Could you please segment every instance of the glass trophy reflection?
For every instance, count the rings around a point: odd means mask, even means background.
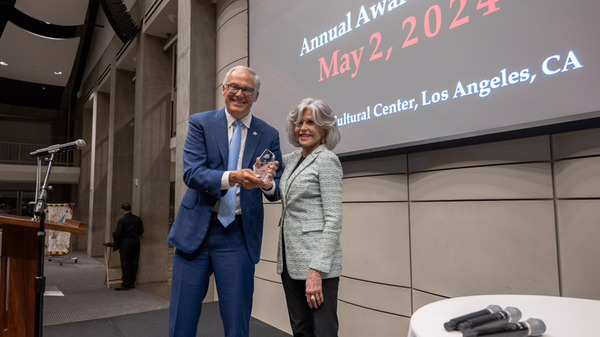
[[[263,182],[270,182],[272,179],[268,173],[268,169],[269,165],[275,161],[275,154],[268,149],[265,149],[259,158],[258,163],[254,165],[254,171]]]

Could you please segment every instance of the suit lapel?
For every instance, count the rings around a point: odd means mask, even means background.
[[[250,126],[247,133],[245,146],[242,161],[242,169],[247,168],[253,167],[254,162],[256,159],[253,154],[256,152],[259,142],[262,136],[261,130],[257,120],[253,115]]]
[[[292,153],[289,158],[290,159],[285,161],[286,166],[280,180],[280,185],[282,189],[281,194],[281,199],[284,206],[286,205],[287,193],[289,189],[289,179],[291,174],[292,174],[291,170],[295,167],[302,154],[301,149]]]
[[[214,116],[214,119],[217,126],[213,130],[215,136],[213,140],[217,142],[220,154],[225,168],[227,168],[228,164],[229,147],[228,140],[228,130],[227,119],[225,115],[225,110],[223,109],[216,112]]]
[[[286,198],[288,193],[293,182],[303,170],[314,162],[318,155],[323,149],[323,145],[321,145],[305,158],[303,162],[299,165],[289,177],[286,186]],[[302,155],[302,151],[299,151],[299,156],[294,158],[293,165],[297,165],[296,164]]]

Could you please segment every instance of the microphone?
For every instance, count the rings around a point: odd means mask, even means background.
[[[463,322],[477,317],[482,316],[501,311],[503,309],[497,305],[489,305],[488,307],[482,310],[454,318],[443,324],[446,331],[451,332],[449,331],[457,330],[458,325]]]
[[[458,325],[458,329],[463,332],[468,329],[472,329],[476,327],[493,325],[497,325],[501,323],[511,323],[519,321],[522,317],[519,309],[514,307],[506,307],[505,309],[498,312],[482,316],[467,320],[463,322]]]
[[[530,318],[523,322],[509,323],[490,327],[468,330],[463,331],[463,337],[477,337],[481,336],[500,337],[514,337],[537,336],[541,336],[546,330],[546,326],[542,320],[534,318]]]
[[[39,149],[35,151],[30,153],[30,156],[34,157],[45,156],[49,154],[55,153],[62,152],[74,149],[84,149],[86,145],[85,141],[83,139],[79,139],[72,142],[61,144],[56,144],[45,148]]]

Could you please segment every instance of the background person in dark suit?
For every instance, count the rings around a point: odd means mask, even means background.
[[[281,275],[290,321],[294,336],[311,337],[338,337],[337,301],[339,280],[342,269],[342,249],[340,239],[342,227],[342,167],[337,155],[330,151],[339,143],[340,135],[332,110],[325,101],[306,98],[288,116],[287,132],[290,143],[299,149],[283,157],[283,173],[279,185],[282,205],[277,266],[277,272]]]
[[[183,153],[184,181],[188,187],[167,241],[176,248],[173,266],[169,329],[171,337],[195,337],[203,300],[207,292],[210,275],[214,273],[219,299],[220,310],[226,337],[249,337],[249,325],[254,287],[255,264],[259,261],[263,229],[264,213],[262,195],[273,201],[277,198],[275,185],[279,179],[279,172],[273,181],[262,182],[251,168],[264,149],[270,149],[278,160],[281,156],[278,131],[249,112],[259,95],[260,81],[254,71],[246,67],[238,66],[228,70],[222,86],[222,94],[225,99],[225,109],[195,114],[190,117],[188,133]],[[228,204],[227,198],[228,192],[233,194],[234,205]],[[278,161],[270,172],[271,177],[275,174]],[[237,143],[237,150],[230,150]],[[226,219],[228,211],[230,219]]]
[[[114,244],[115,242],[114,250],[120,250],[120,257],[122,273],[122,285],[115,288],[115,290],[128,290],[135,287],[136,278],[138,269],[140,250],[140,242],[139,237],[145,232],[141,218],[131,213],[131,206],[128,202],[124,202],[121,206],[124,216],[118,222],[116,230],[113,234]]]

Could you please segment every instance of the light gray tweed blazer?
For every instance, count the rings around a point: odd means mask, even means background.
[[[303,154],[301,149],[283,156],[283,166],[284,170],[279,185],[282,204],[282,216],[280,222],[277,269],[277,273],[281,274],[283,270],[282,251],[282,236],[285,240],[286,261],[289,274],[292,279],[306,280],[310,268],[320,271],[323,279],[340,277],[342,268],[342,252],[340,238],[342,227],[342,178],[343,174],[341,164],[337,156],[323,145],[319,147],[309,154],[296,170],[292,172]]]

